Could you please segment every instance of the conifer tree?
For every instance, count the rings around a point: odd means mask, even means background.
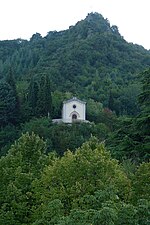
[[[17,92],[15,79],[13,73],[11,66],[9,70],[9,71],[6,77],[6,81],[10,86],[12,90],[13,95],[15,99],[15,114],[16,120],[15,120],[16,122],[19,121],[20,113],[20,105],[19,98]]]
[[[109,95],[108,104],[108,108],[113,111],[114,109],[114,100],[112,92],[110,91]]]
[[[137,138],[138,143],[139,141],[139,155],[144,157],[145,160],[149,160],[150,152],[149,154],[150,142],[150,129],[149,131],[150,123],[150,69],[148,70],[146,70],[142,75],[142,82],[143,86],[142,87],[142,91],[140,95],[139,96],[139,102],[141,106],[141,112],[137,117],[135,121],[135,131],[136,131],[135,135]]]
[[[29,106],[31,107],[32,113],[35,117],[36,116],[36,112],[38,97],[39,85],[36,79],[34,78],[36,77],[32,77],[29,85],[29,89],[28,98]]]
[[[5,126],[10,123],[15,124],[16,124],[17,120],[18,120],[17,116],[18,112],[16,107],[17,105],[17,101],[13,91],[10,85],[4,81],[1,81],[0,84],[0,124],[1,126]]]
[[[51,116],[52,114],[52,104],[51,89],[50,80],[48,75],[43,75],[41,78],[40,83],[38,97],[37,107],[38,115],[41,116]]]

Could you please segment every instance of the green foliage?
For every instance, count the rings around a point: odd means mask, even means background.
[[[69,224],[67,225],[76,224],[92,224],[96,225],[101,224],[107,225],[112,224],[116,225],[125,224],[140,225],[148,224],[149,219],[149,204],[147,200],[147,196],[144,196],[145,200],[139,200],[140,196],[138,193],[137,198],[138,200],[136,205],[133,205],[130,201],[131,194],[136,193],[133,191],[132,193],[131,180],[128,179],[116,160],[111,159],[109,153],[105,150],[103,146],[98,144],[96,140],[93,138],[76,151],[74,154],[69,151],[61,158],[56,158],[50,165],[46,167],[44,172],[40,180],[33,183],[36,197],[38,200],[38,206],[34,213],[34,217],[37,221],[33,224]],[[133,184],[133,189],[140,186],[142,191],[143,180],[146,175],[142,175],[142,169],[140,173],[142,178],[140,183],[137,186],[137,183]],[[138,181],[139,179],[136,174],[134,180]],[[139,174],[139,168],[136,173]],[[134,178],[130,175],[130,179]]]
[[[137,74],[150,66],[150,56],[149,52],[140,46],[127,43],[119,33],[117,26],[111,26],[108,20],[103,18],[103,16],[97,13],[89,13],[85,19],[72,26],[67,31],[53,32],[49,32],[44,38],[38,33],[34,34],[29,41],[22,40],[2,41],[0,43],[0,54],[1,58],[0,65],[1,77],[5,77],[11,65],[13,65],[13,72],[17,80],[30,81],[32,76],[36,75],[40,77],[44,74],[49,76],[51,83],[51,92],[60,91],[64,93],[68,91],[85,99],[92,99],[96,102],[101,103],[106,107],[109,107],[119,115],[125,114],[132,115],[136,115],[138,109],[136,97],[139,92],[140,86],[137,76]]]
[[[30,104],[28,103],[30,102],[29,99],[29,85],[28,81],[22,80],[21,81],[17,81],[16,87],[19,100],[20,104],[20,123],[23,123],[27,121],[32,118],[33,114],[33,111]]]
[[[103,148],[105,147],[96,143],[98,142],[94,139],[92,139],[86,143],[73,154],[69,151],[65,153],[65,154],[62,158],[58,159],[51,165],[46,168],[44,173],[40,181],[34,183],[35,193],[39,200],[39,210],[43,210],[41,205],[47,205],[49,201],[53,201],[55,199],[59,199],[63,204],[65,208],[65,213],[69,212],[73,205],[78,203],[80,199],[86,194],[93,194],[97,190],[105,190],[105,188],[111,187],[112,190],[115,190],[119,197],[123,199],[127,199],[130,191],[130,182],[125,175],[119,166],[116,160],[111,159],[110,154]],[[41,196],[38,195],[42,192]]]
[[[4,127],[0,128],[0,156],[5,155],[6,155],[7,152],[10,147],[11,144],[18,138],[19,138],[19,132],[18,128],[11,124],[12,125],[8,125]]]
[[[6,224],[15,225],[13,224],[52,225],[56,224],[61,225],[83,224],[96,225],[102,224],[105,225],[118,225],[122,224],[141,225],[148,225],[150,208],[149,199],[149,176],[149,163],[142,163],[137,170],[130,170],[130,174],[126,175],[125,167],[120,166],[116,160],[111,158],[110,153],[104,148],[103,144],[99,144],[96,138],[92,137],[89,141],[85,143],[73,153],[68,150],[60,159],[54,152],[45,157],[46,146],[42,139],[35,135],[26,133],[13,145],[6,156],[0,158],[0,178],[1,182],[0,189],[0,224],[4,225]]]
[[[140,199],[145,199],[149,201],[150,201],[150,162],[148,163],[144,163],[140,164],[140,165],[135,174],[135,176],[133,182],[133,199],[134,201],[138,201]]]
[[[29,133],[22,135],[20,139],[11,147],[7,155],[0,159],[0,178],[1,182],[0,191],[0,224],[4,225],[5,224],[27,224],[29,223],[32,211],[31,209],[34,204],[34,198],[31,185],[34,179],[39,178],[43,168],[46,164],[46,158],[43,154],[45,151],[45,143],[37,136],[33,134],[30,137]]]
[[[0,126],[4,126],[13,123],[11,124],[16,124],[18,117],[17,119],[18,111],[17,113],[18,107],[17,108],[18,103],[16,98],[16,94],[15,96],[14,91],[9,84],[3,81],[0,81]]]
[[[123,118],[121,121],[120,128],[115,131],[115,132],[111,134],[110,138],[108,141],[108,145],[110,145],[110,147],[112,154],[119,159],[126,158],[133,158],[131,159],[137,162],[140,161],[140,162],[149,160],[150,152],[149,153],[150,145],[150,134],[149,130],[150,124],[150,118],[149,114],[150,112],[149,89],[149,85],[150,69],[142,73],[142,91],[140,95],[139,94],[139,99],[141,108],[141,112],[134,118]]]
[[[15,78],[14,77],[12,68],[10,68],[8,73],[6,77],[6,81],[10,86],[12,88],[13,94],[15,98],[16,102],[15,106],[16,110],[16,121],[21,122],[19,121],[20,117],[20,106],[19,97],[17,91]]]
[[[149,224],[150,212],[150,201],[148,201],[145,199],[140,199],[139,201],[138,199],[137,209],[137,213],[139,220],[139,224],[142,225],[147,225]]]
[[[0,41],[0,139],[1,155],[5,155],[0,158],[0,225],[28,225],[47,225],[70,225],[74,224],[81,225],[120,225],[124,224],[137,225],[149,225],[150,209],[149,198],[150,194],[149,185],[150,170],[149,163],[142,163],[136,168],[137,163],[148,161],[150,144],[149,132],[150,92],[150,72],[149,68],[150,64],[150,52],[140,46],[127,43],[119,33],[117,26],[111,26],[108,20],[98,13],[90,13],[86,18],[65,31],[55,32],[49,32],[44,38],[38,33],[34,34],[29,41],[24,40]],[[83,99],[87,102],[87,119],[92,123],[67,124],[53,124],[51,118],[60,118],[63,101],[74,96]],[[115,159],[111,158],[110,154],[105,148],[103,144],[99,144],[98,140],[104,142],[111,151],[112,156],[123,162],[120,166]],[[20,139],[8,149],[12,142],[21,135]],[[142,88],[139,81],[142,77]],[[139,106],[137,100],[139,94]]]
[[[143,108],[150,106],[150,69],[147,69],[147,70],[143,72],[142,79],[143,88],[142,86],[142,92],[139,97],[139,101]]]
[[[37,106],[38,98],[39,86],[37,81],[36,81],[34,77],[32,77],[29,85],[28,101],[28,103],[32,110],[32,113],[35,117],[36,115]]]
[[[31,134],[34,133],[42,138],[47,139],[50,133],[49,129],[52,125],[51,120],[47,119],[49,118],[43,117],[41,118],[34,118],[24,124],[22,124],[22,127],[21,132],[25,133],[27,132]]]
[[[56,199],[53,201],[52,201],[46,205],[45,206],[45,207],[42,214],[40,219],[36,220],[33,224],[34,225],[52,225],[57,224],[58,221],[62,218],[64,213],[63,206],[63,205],[60,200]]]
[[[136,123],[136,127],[139,131],[141,136],[142,136],[143,140],[144,138],[149,140],[149,136],[150,132],[149,133],[150,119],[150,114],[149,116],[150,110],[150,69],[145,71],[144,71],[142,75],[142,91],[139,96],[139,101],[141,108],[141,113],[137,116]]]
[[[37,115],[42,116],[52,116],[52,104],[51,89],[50,80],[48,76],[49,75],[45,75],[41,76],[39,87],[39,92],[37,93],[38,97],[36,110],[37,110]]]
[[[100,117],[101,116],[103,108],[102,104],[98,102],[96,102],[92,99],[89,99],[87,102],[87,119],[92,122],[92,121],[99,122],[100,120],[99,116]]]
[[[62,114],[62,110],[63,102],[65,99],[64,93],[61,92],[56,90],[56,92],[55,90],[52,94],[52,116],[53,116],[52,118],[54,119],[61,118]]]
[[[111,128],[106,125],[103,123],[93,124],[95,123],[80,123],[76,124],[76,123],[70,125],[61,123],[62,124],[53,124],[51,120],[45,117],[41,118],[36,118],[32,119],[24,124],[22,124],[21,131],[22,133],[29,132],[30,134],[33,132],[38,135],[42,138],[47,142],[47,152],[55,150],[59,155],[63,155],[64,153],[67,149],[72,149],[70,150],[75,151],[75,149],[79,147],[92,136],[92,135],[97,137],[100,141],[104,141],[108,136]]]

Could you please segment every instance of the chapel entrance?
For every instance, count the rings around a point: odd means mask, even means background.
[[[72,120],[77,120],[77,115],[75,114],[72,115]]]

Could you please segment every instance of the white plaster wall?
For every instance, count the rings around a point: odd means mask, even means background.
[[[85,109],[85,104],[79,102],[75,100],[74,100],[70,102],[68,102],[63,104],[63,109],[62,116],[63,122],[70,123],[72,122],[72,115],[74,112],[77,116],[77,120],[82,120],[83,122],[86,118],[85,117],[86,112]],[[76,107],[74,110],[73,105],[76,105]]]

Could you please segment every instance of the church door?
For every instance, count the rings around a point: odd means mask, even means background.
[[[75,114],[72,115],[72,120],[76,120],[77,119],[77,115]]]

